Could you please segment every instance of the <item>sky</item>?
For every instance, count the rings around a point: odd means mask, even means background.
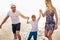
[[[15,4],[17,6],[17,10],[19,10],[23,15],[31,17],[32,14],[35,14],[37,18],[39,15],[39,9],[42,9],[43,11],[44,12],[46,8],[45,7],[45,0],[0,0],[0,18],[1,16],[0,20],[3,18],[1,17],[5,17],[7,15],[8,11],[12,10],[10,8],[11,4]],[[60,11],[60,7],[59,3],[60,5],[60,0],[52,0],[52,3],[55,8],[56,8],[58,14],[59,16]],[[41,23],[45,22],[45,19],[41,18],[40,22],[38,23],[43,24]]]
[[[1,12],[2,12],[2,13],[1,13],[0,14],[1,15],[3,12],[3,14],[3,15],[7,14],[7,13],[10,9],[11,4],[15,4],[17,6],[17,10],[21,11],[21,13],[28,15],[35,14],[39,15],[36,13],[40,13],[38,12],[40,8],[41,9],[44,11],[45,11],[45,2],[44,1],[46,0],[0,0],[0,13]],[[60,10],[60,5],[57,4],[60,4],[60,0],[52,0],[52,2],[54,6],[57,10]],[[4,12],[5,12],[6,13],[4,13]]]

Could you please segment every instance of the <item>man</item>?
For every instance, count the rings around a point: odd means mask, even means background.
[[[0,27],[0,29],[5,22],[6,22],[9,17],[11,17],[12,23],[12,29],[14,36],[14,40],[16,40],[18,38],[20,40],[21,40],[21,37],[19,33],[20,29],[20,24],[21,24],[19,20],[19,16],[20,16],[25,19],[29,18],[27,17],[26,17],[20,13],[20,12],[16,10],[16,6],[15,5],[11,5],[11,10],[13,11],[9,11],[7,15],[1,24]]]

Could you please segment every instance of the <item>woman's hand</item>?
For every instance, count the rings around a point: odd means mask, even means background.
[[[57,26],[59,25],[55,24],[55,30],[59,27]]]

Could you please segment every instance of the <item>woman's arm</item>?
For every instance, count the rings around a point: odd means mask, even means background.
[[[56,23],[55,21],[55,26],[58,27],[58,16],[55,8],[54,13],[55,13],[55,17]]]
[[[43,17],[45,17],[45,13],[42,12],[42,10],[39,10]]]

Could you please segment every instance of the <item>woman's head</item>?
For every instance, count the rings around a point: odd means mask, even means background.
[[[34,21],[36,20],[36,16],[34,15],[31,16],[33,22]]]
[[[48,8],[52,7],[52,3],[51,0],[45,0],[46,7]]]

